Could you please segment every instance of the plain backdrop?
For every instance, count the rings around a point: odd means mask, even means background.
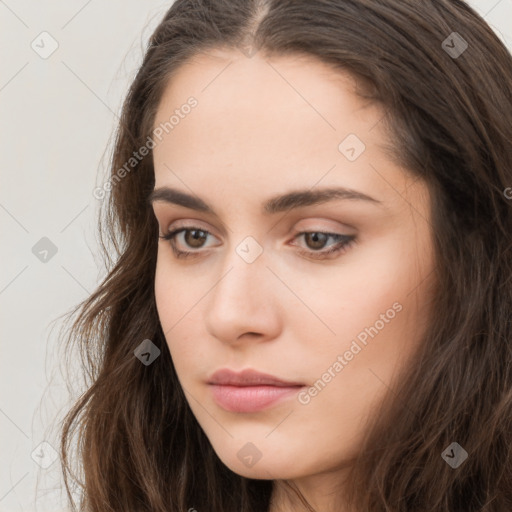
[[[0,0],[1,32],[0,116],[2,156],[0,200],[0,220],[2,232],[2,259],[0,279],[1,348],[0,369],[0,512],[56,512],[66,509],[59,464],[55,459],[59,446],[52,423],[66,406],[68,393],[60,372],[61,358],[56,345],[60,317],[89,295],[103,276],[103,267],[98,253],[96,231],[99,202],[91,193],[102,181],[122,100],[142,58],[148,38],[172,2],[123,0],[70,0],[66,2],[25,0]],[[512,51],[512,0],[474,0],[470,1]]]

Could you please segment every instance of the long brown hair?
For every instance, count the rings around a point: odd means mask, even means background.
[[[106,239],[112,241],[115,257],[108,256],[108,275],[81,307],[67,337],[67,353],[78,346],[88,381],[87,389],[66,416],[62,429],[61,457],[65,483],[70,501],[69,477],[81,486],[79,509],[87,512],[268,511],[273,481],[247,479],[232,472],[220,461],[191,411],[179,383],[156,310],[154,288],[158,227],[147,198],[155,183],[151,153],[119,173],[138,149],[147,144],[163,89],[181,64],[205,49],[244,49],[248,44],[266,56],[308,55],[354,75],[370,86],[364,96],[383,105],[386,125],[391,130],[395,160],[428,184],[431,198],[438,290],[421,349],[386,398],[366,432],[362,449],[352,466],[345,499],[355,510],[376,511],[490,511],[512,511],[512,57],[502,42],[479,15],[462,0],[176,0],[150,38],[144,59],[124,102],[111,162],[111,193],[101,202],[105,209],[99,223],[102,248],[107,253]],[[133,352],[147,338],[161,351],[152,365],[143,365]],[[456,441],[469,455],[459,467],[452,467],[441,454]],[[72,473],[72,461],[79,462],[84,479]],[[72,446],[77,448],[76,460],[69,457]]]

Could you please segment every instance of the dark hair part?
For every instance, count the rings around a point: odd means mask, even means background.
[[[140,68],[124,102],[111,163],[112,176],[151,135],[156,111],[166,85],[182,64],[207,49],[235,50],[249,41],[265,56],[312,56],[371,85],[371,99],[383,105],[398,162],[428,184],[432,200],[432,230],[435,246],[437,291],[423,342],[411,365],[399,377],[366,432],[361,452],[353,462],[344,498],[356,511],[512,511],[512,204],[503,191],[512,185],[512,55],[480,16],[460,0],[176,0],[153,33]],[[268,510],[273,481],[247,479],[232,472],[220,461],[189,408],[176,375],[155,307],[154,287],[158,226],[147,198],[155,183],[151,153],[111,190],[100,232],[103,251],[105,230],[115,246],[116,258],[97,290],[83,304],[69,334],[69,344],[77,343],[90,380],[87,390],[67,414],[62,430],[61,461],[69,499],[70,448],[75,434],[79,435],[78,453],[84,474],[79,510],[101,512],[206,510],[213,512]],[[455,470],[444,461],[440,454],[455,440],[470,454],[466,461]],[[147,338],[160,348],[161,356],[150,366],[142,365],[133,352]],[[467,50],[455,59],[441,44],[454,31],[468,42]]]

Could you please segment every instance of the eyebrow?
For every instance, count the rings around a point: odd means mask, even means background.
[[[324,203],[335,200],[358,200],[365,201],[376,204],[382,204],[382,201],[376,199],[363,193],[351,189],[340,187],[335,188],[328,188],[313,190],[300,190],[294,191],[268,199],[263,205],[262,210],[263,214],[270,215],[289,211],[303,207]],[[179,190],[164,186],[153,190],[147,199],[150,206],[155,202],[164,202],[181,206],[198,211],[215,215],[216,214],[212,206],[197,196],[189,194]]]

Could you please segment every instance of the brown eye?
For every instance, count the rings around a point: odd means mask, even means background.
[[[324,233],[320,232],[309,232],[304,234],[304,238],[309,248],[316,250],[322,249],[324,247],[326,242],[329,238],[329,234]]]
[[[342,254],[348,250],[355,241],[356,237],[355,235],[347,235],[334,233],[322,232],[320,231],[316,232],[310,231],[312,232],[302,232],[298,234],[296,238],[304,238],[304,244],[308,245],[308,250],[299,251],[301,255],[318,260],[332,258]],[[326,241],[330,239],[338,243],[331,244],[326,246]]]
[[[190,230],[186,230],[184,233],[184,238],[187,245],[192,248],[200,248],[206,239],[208,233],[202,230],[195,229]]]
[[[203,251],[200,250],[204,245],[207,238],[212,235],[208,231],[193,226],[178,228],[164,235],[159,235],[159,238],[168,241],[176,257],[182,259],[187,258],[191,258],[196,256],[200,256]],[[184,247],[189,247],[189,251],[180,249],[179,246]]]
[[[301,232],[296,237],[304,237],[308,250],[299,251],[300,255],[319,260],[333,257],[344,252],[349,249],[356,239],[356,235],[347,235],[317,231]],[[169,242],[174,253],[179,258],[187,258],[200,256],[203,251],[198,250],[204,246],[207,238],[212,234],[207,231],[196,227],[191,226],[176,229],[159,237]],[[181,238],[181,245],[188,247],[190,251],[180,250],[177,245],[175,238]],[[338,243],[331,244],[326,247],[326,242],[330,239]]]

